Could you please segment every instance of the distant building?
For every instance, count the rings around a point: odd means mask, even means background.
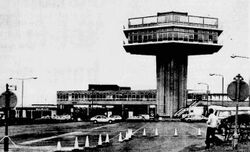
[[[57,91],[57,107],[58,105],[57,113],[58,115],[63,114],[71,114],[77,111],[81,111],[82,116],[87,118],[98,114],[108,114],[106,115],[114,114],[121,115],[124,119],[131,115],[135,115],[146,114],[154,116],[157,114],[157,104],[156,100],[157,92],[155,89],[149,90],[123,90],[119,89],[115,91],[111,90],[107,90],[97,91],[93,90],[89,92],[90,88],[87,90],[77,90]],[[190,105],[204,105],[202,106],[211,105],[222,105],[222,94],[217,93],[209,94],[207,101],[207,97],[206,93],[197,93],[193,92],[188,94],[188,98],[185,107],[187,107]],[[224,98],[223,103],[226,106],[232,106],[235,104],[227,96],[227,94],[223,94]],[[243,106],[248,106],[248,100],[245,102],[241,102],[240,105]],[[102,89],[101,85],[97,87]],[[108,85],[105,85],[105,89]]]
[[[15,116],[17,118],[22,118],[22,116],[21,112],[24,111],[23,113],[23,115],[24,113],[23,118],[27,118],[32,119],[41,118],[43,116],[51,116],[56,115],[57,111],[57,105],[53,104],[32,104],[32,106],[26,107],[28,106],[21,108],[23,107],[16,107],[15,110],[16,111]]]
[[[124,118],[126,118],[130,115],[148,114],[155,115],[156,111],[156,90],[133,90],[129,87],[120,87],[117,85],[89,85],[88,90],[75,90],[61,91],[57,91],[57,96],[58,114],[67,114],[72,113],[76,110],[81,109],[84,116],[89,117],[98,114],[105,114],[109,115],[114,114],[120,115]]]

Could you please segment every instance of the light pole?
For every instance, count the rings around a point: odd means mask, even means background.
[[[222,77],[222,107],[224,103],[224,76],[222,74],[218,74],[212,73],[214,74],[208,74],[211,76],[218,76]]]
[[[37,77],[33,77],[21,78],[15,78],[11,77],[8,79],[12,79],[21,80],[22,84],[22,96],[21,94],[22,101],[21,99],[22,103],[21,101],[21,108],[22,106],[21,111],[21,116],[23,119],[23,105],[24,91],[24,80],[37,79]]]
[[[208,93],[209,95],[209,85],[207,83],[199,82],[198,84],[202,85],[206,85],[207,89],[206,91],[207,101],[207,110],[206,108],[207,112],[208,114],[208,99],[209,101],[208,97],[209,99]]]

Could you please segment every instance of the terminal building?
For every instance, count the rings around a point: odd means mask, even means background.
[[[113,114],[122,116],[124,120],[125,119],[132,115],[134,116],[144,114],[150,115],[155,117],[157,113],[157,89],[141,90],[133,90],[129,87],[120,87],[117,85],[91,85],[90,83],[88,90],[75,90],[57,91],[57,104],[33,104],[28,107],[16,107],[10,112],[11,117],[20,118],[35,119],[40,118],[44,116],[67,115],[74,116],[75,113],[78,113],[77,117],[88,120],[92,116],[99,114],[105,115],[109,115]],[[186,108],[190,106],[204,106],[217,105],[229,107],[235,107],[236,103],[231,100],[226,94],[216,93],[212,93],[206,94],[206,92],[198,91],[189,91],[187,94],[187,99],[185,107]],[[249,98],[243,102],[239,102],[239,106],[248,107],[250,106]],[[2,109],[0,109],[0,119],[3,119],[4,114]],[[179,114],[180,111],[176,111],[175,115]],[[21,113],[25,114],[22,117]]]
[[[90,84],[88,90],[77,90],[61,91],[57,91],[57,96],[58,114],[67,114],[75,112],[76,110],[81,111],[81,115],[87,118],[99,114],[112,115],[120,115],[125,119],[130,116],[138,115],[143,114],[151,114],[151,116],[155,116],[156,112],[156,90],[131,90],[130,87],[120,87],[116,85],[96,85]]]
[[[79,113],[81,118],[86,119],[92,116],[99,114],[104,115],[120,115],[125,119],[130,116],[134,116],[138,115],[145,114],[155,117],[158,113],[157,112],[157,89],[145,90],[133,90],[129,87],[120,87],[117,85],[102,85],[91,85],[90,83],[88,90],[75,90],[57,91],[57,115],[69,114],[73,115],[73,113]],[[205,106],[216,105],[231,106],[235,106],[235,104],[226,94],[216,93],[206,94],[206,92],[188,92],[186,104],[184,107],[186,108],[190,106]],[[239,102],[240,106],[249,106],[249,98],[244,102]],[[175,114],[179,112],[177,111]]]

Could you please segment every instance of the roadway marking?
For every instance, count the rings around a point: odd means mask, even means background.
[[[191,125],[188,126],[197,130],[200,129]],[[205,135],[206,131],[203,131],[200,127],[202,133],[204,133]]]
[[[145,125],[144,125],[133,132],[133,134],[134,134],[141,129],[147,125],[146,123]],[[120,133],[117,134],[117,135],[110,139],[111,140],[112,140],[118,136],[119,136]],[[126,130],[127,130],[127,129],[126,128]]]
[[[146,124],[134,131],[133,134],[134,134],[140,130],[148,124],[146,122]]]
[[[70,136],[75,135],[80,135],[87,134],[82,132],[76,131],[78,132],[72,132],[59,135],[48,137],[43,138],[29,141],[23,142],[18,144],[23,145],[25,145],[34,143],[43,141],[48,140],[54,139],[60,137]],[[116,125],[118,124],[109,124],[107,125],[101,126],[89,129],[88,132],[99,129],[105,127],[107,127]],[[146,126],[148,124],[144,124],[144,125],[134,131],[133,134],[137,133],[140,130]],[[195,127],[191,125],[188,126],[194,129],[198,130],[200,128]],[[118,133],[117,135],[110,139],[111,140],[112,140],[118,136],[120,135]],[[206,132],[202,130],[200,131],[205,134]]]
[[[48,140],[54,139],[60,137],[70,136],[71,134],[71,136],[74,135],[80,135],[84,133],[82,132],[76,131],[78,132],[72,132],[59,135],[48,137],[34,140],[23,142],[18,144],[23,145],[25,145],[34,143],[43,141]],[[109,124],[107,125],[101,126],[89,129],[88,132],[98,129],[109,126],[113,126],[117,124]]]

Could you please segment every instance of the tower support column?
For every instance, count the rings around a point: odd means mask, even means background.
[[[187,77],[187,65],[188,57],[187,55],[177,56],[167,56],[156,55],[156,59],[157,85],[157,112],[159,116],[168,117],[172,118],[175,112],[184,107],[185,107],[187,94],[186,95]]]

